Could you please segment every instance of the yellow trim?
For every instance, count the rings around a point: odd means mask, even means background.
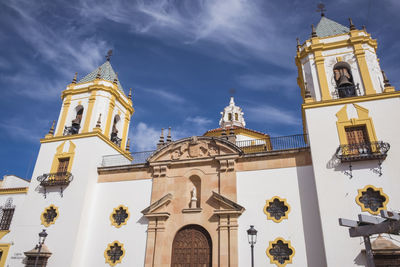
[[[357,43],[359,44],[354,44],[354,53],[357,59],[358,64],[361,76],[364,86],[365,94],[368,95],[376,94],[376,90],[374,89],[371,77],[368,68],[365,56],[365,52],[361,44]]]
[[[41,221],[41,224],[45,226],[45,227],[49,227],[50,225],[54,224],[57,219],[59,216],[59,212],[58,207],[57,207],[52,204],[49,207],[45,208],[45,209],[42,213],[40,217]],[[47,210],[51,208],[52,207],[56,210],[56,214],[57,214],[55,218],[49,223],[47,223],[44,217],[44,215],[47,211]]]
[[[96,92],[98,92],[94,90],[91,92],[91,96],[89,98],[88,111],[87,109],[86,117],[84,125],[82,132],[88,132],[90,123],[91,121],[93,110],[94,105],[96,98]]]
[[[27,193],[29,188],[27,187],[21,187],[17,188],[0,188],[0,195],[6,194],[4,195],[11,194],[25,194]]]
[[[277,223],[281,222],[284,219],[288,219],[288,215],[291,210],[290,206],[287,202],[285,198],[280,198],[279,196],[275,196],[268,200],[266,200],[266,203],[263,209],[264,213],[267,215],[267,219],[270,220],[272,220]],[[267,212],[267,208],[269,207],[270,203],[271,203],[276,199],[277,199],[282,202],[284,202],[284,204],[288,209],[285,213],[284,217],[283,215],[278,221],[275,217],[271,216],[269,212]]]
[[[69,172],[71,172],[73,161],[75,155],[75,151],[76,145],[71,141],[69,141],[69,147],[68,152],[63,152],[64,148],[64,144],[65,145],[67,141],[65,141],[59,145],[56,149],[56,153],[54,156],[52,164],[50,171],[50,173],[56,173],[57,171],[58,166],[59,162],[59,159],[64,158],[69,158],[69,162],[67,170]]]
[[[343,98],[339,99],[335,99],[324,101],[310,103],[306,103],[302,104],[302,108],[305,109],[321,107],[345,104],[357,102],[361,102],[377,100],[393,98],[398,97],[400,97],[400,91],[394,91],[396,92],[380,93],[373,95],[367,95],[355,97]]]
[[[0,230],[0,240],[7,234],[11,231],[9,230]]]
[[[128,128],[130,120],[130,116],[129,112],[126,112],[124,120],[124,124],[123,129],[122,139],[121,148],[125,150],[126,148],[127,136],[128,132]]]
[[[382,210],[386,210],[387,202],[388,204],[389,199],[388,195],[387,195],[383,192],[382,188],[377,188],[372,185],[367,185],[362,189],[358,189],[358,194],[356,197],[356,202],[361,208],[363,212],[368,212],[371,214],[376,215],[380,214],[381,209]],[[373,211],[369,208],[365,208],[364,204],[359,201],[359,197],[360,199],[362,197],[362,193],[367,191],[368,188],[372,188],[375,191],[379,191],[381,195],[385,197],[387,199],[381,204],[384,206],[375,211],[375,212]]]
[[[108,113],[106,123],[104,134],[108,139],[110,136],[110,130],[111,122],[113,118],[112,117],[115,105],[115,98],[113,95],[109,103]]]
[[[71,135],[55,137],[50,139],[40,139],[41,144],[42,143],[47,143],[60,141],[76,139],[82,138],[93,137],[98,137],[101,139],[120,153],[126,158],[130,160],[132,160],[133,159],[130,153],[126,151],[123,150],[112,142],[106,137],[101,132],[95,131],[94,132],[75,134],[76,135]]]
[[[353,104],[357,112],[358,118],[353,118],[349,119],[347,112],[347,104],[336,113],[336,116],[338,119],[336,123],[337,127],[340,144],[344,145],[348,144],[347,136],[346,133],[345,128],[351,126],[360,126],[365,125],[368,133],[369,141],[372,142],[378,142],[377,137],[375,131],[374,125],[371,117],[369,117],[369,111],[366,109],[356,104]]]
[[[280,237],[278,237],[273,241],[269,241],[269,245],[266,251],[266,253],[269,259],[271,264],[274,264],[280,267],[282,267],[286,266],[286,264],[292,263],[292,260],[295,254],[295,249],[291,246],[291,242],[284,239]],[[274,260],[274,258],[273,256],[269,254],[269,250],[272,249],[272,245],[278,242],[279,240],[283,242],[284,243],[288,244],[288,246],[293,252],[289,257],[289,261],[285,261],[285,263],[284,264],[280,264],[278,261]]]
[[[116,264],[121,263],[122,259],[125,255],[125,250],[123,246],[123,244],[118,241],[114,241],[114,242],[108,244],[108,245],[105,251],[104,250],[105,263],[107,263],[111,266],[115,266]],[[107,251],[111,249],[111,245],[112,247],[115,243],[116,244],[121,247],[121,249],[123,253],[119,259],[114,263],[110,260],[107,254]]]
[[[3,252],[0,260],[0,267],[4,267],[7,259],[8,254],[11,244],[0,244],[0,251],[2,251]]]
[[[114,227],[119,228],[123,225],[126,225],[128,220],[129,220],[130,216],[130,214],[128,210],[128,207],[127,207],[123,205],[119,205],[119,206],[113,209],[113,211],[110,216],[111,225],[116,226]],[[122,222],[119,226],[117,223],[114,219],[113,216],[120,208],[123,208],[126,212],[128,216],[125,220],[126,221]]]
[[[64,102],[62,111],[61,118],[58,124],[57,133],[56,131],[56,136],[58,136],[62,135],[64,128],[68,112],[71,102],[71,95],[67,95],[67,96]]]
[[[327,80],[324,62],[324,58],[321,51],[315,51],[314,53],[315,57],[315,61],[320,90],[321,94],[321,98],[323,101],[326,100],[332,99],[331,94],[330,94]]]

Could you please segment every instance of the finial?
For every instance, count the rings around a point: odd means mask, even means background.
[[[126,151],[130,151],[130,138],[128,138],[127,141],[126,147]]]
[[[310,90],[308,89],[307,82],[305,82],[305,98],[311,98],[312,97],[311,94]]]
[[[72,81],[73,84],[76,84],[77,80],[77,73],[76,71]]]
[[[110,50],[112,49],[108,50],[107,55],[105,56],[107,61],[110,61],[112,54],[112,50]]]
[[[232,98],[235,94],[236,92],[236,90],[234,88],[230,88],[232,89],[229,89],[229,92]]]
[[[362,31],[363,29],[366,33],[367,29],[366,31],[366,26],[364,25],[362,25]]]
[[[128,96],[129,99],[132,100],[132,88],[130,88]]]
[[[96,123],[96,128],[100,128],[101,126],[101,114],[100,112],[99,117]]]
[[[353,23],[351,18],[349,18],[350,28],[350,30],[356,30],[356,28],[354,24]]]
[[[52,125],[49,131],[49,134],[53,135],[54,134],[55,120],[53,120]]]
[[[164,145],[164,139],[163,130],[165,129],[161,128],[161,133],[159,141],[157,145],[157,148],[162,147],[160,146]]]
[[[325,6],[321,1],[317,6],[318,10],[317,8],[316,12],[321,12],[321,17],[324,17],[325,15],[324,11],[325,12],[326,11]]]
[[[118,80],[118,74],[116,71],[115,76],[113,83],[116,84],[117,84]]]
[[[384,87],[390,87],[391,85],[389,82],[389,81],[384,71],[382,69],[382,73],[384,81]]]
[[[227,136],[226,129],[227,128],[223,128],[223,130],[221,134],[221,136],[226,137]]]
[[[101,77],[101,67],[99,67],[96,77],[96,79],[100,79]]]
[[[317,37],[318,37],[316,33],[316,30],[313,24],[311,25],[312,29],[312,33],[311,36],[312,38]]]
[[[171,127],[168,128],[168,133],[167,137],[166,142],[169,143],[172,141],[171,134]]]
[[[301,46],[299,38],[298,37],[296,38],[297,44],[297,50],[299,51]]]

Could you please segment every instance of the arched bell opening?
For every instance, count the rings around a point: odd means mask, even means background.
[[[122,145],[121,144],[122,139],[118,137],[120,122],[121,120],[119,115],[118,114],[114,116],[113,124],[110,137],[110,140],[118,146]]]
[[[356,91],[356,87],[353,80],[353,74],[352,76],[351,66],[346,62],[341,61],[337,63],[336,63],[333,68],[334,75],[334,79],[336,83],[338,96],[341,98],[355,96],[357,95]]]
[[[181,228],[176,234],[172,246],[171,267],[178,267],[185,266],[196,267],[194,266],[211,267],[212,265],[212,243],[211,238],[207,230],[199,225],[188,225]]]
[[[69,127],[65,126],[64,133],[64,135],[68,135],[77,134],[79,133],[80,126],[82,119],[84,108],[82,105],[78,105],[75,109],[75,116],[73,120],[71,122],[71,126]]]

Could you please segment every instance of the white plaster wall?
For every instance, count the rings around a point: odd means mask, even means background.
[[[107,119],[107,116],[110,99],[110,93],[104,91],[98,90],[96,93],[96,98],[93,109],[92,118],[92,119],[89,125],[89,131],[91,131],[96,127],[97,121],[99,118],[99,114],[101,114],[100,127],[104,131]]]
[[[335,115],[344,105],[339,105],[306,110],[307,125],[309,133],[313,164],[318,195],[324,241],[327,257],[328,266],[365,266],[364,257],[360,252],[364,247],[361,238],[350,238],[347,228],[339,226],[337,218],[357,219],[357,215],[361,213],[361,208],[355,201],[358,191],[369,184],[382,189],[389,197],[388,210],[399,210],[400,204],[400,197],[398,193],[400,186],[399,176],[400,148],[400,127],[391,114],[400,114],[400,101],[396,98],[356,103],[369,110],[369,115],[373,120],[378,140],[389,142],[391,147],[386,160],[382,164],[384,174],[380,177],[371,170],[379,165],[376,160],[353,162],[353,179],[343,173],[348,170],[349,165],[335,162],[334,154],[339,145],[339,141],[336,124],[337,119]],[[349,111],[349,118],[352,117]]]
[[[3,188],[13,188],[24,187],[28,187],[30,183],[30,182],[23,179],[14,175],[5,175],[4,177],[3,175],[3,180],[1,183],[0,187]]]
[[[96,191],[90,221],[90,227],[87,234],[87,243],[85,249],[85,256],[82,266],[109,266],[105,261],[104,252],[108,244],[114,241],[118,241],[124,245],[125,253],[120,266],[144,266],[145,252],[147,233],[147,219],[142,215],[141,211],[150,205],[151,190],[152,182],[150,178],[145,180],[127,181],[120,182],[102,183],[96,184]],[[110,216],[114,208],[117,208],[121,204],[127,207],[130,214],[127,224],[117,228],[111,224]]]
[[[369,46],[368,46],[365,51],[365,55],[368,68],[374,88],[375,89],[377,93],[381,93],[384,89],[384,86],[383,77],[379,63],[376,55],[374,51],[373,53],[373,48]]]
[[[45,173],[49,173],[56,149],[62,142],[46,143],[41,145],[32,178],[28,194],[24,203],[16,212],[14,216],[13,227],[10,233],[4,237],[4,241],[12,243],[7,261],[8,265],[14,267],[23,266],[22,259],[14,256],[17,255],[23,255],[23,252],[30,250],[35,246],[38,241],[38,233],[45,228],[49,234],[45,243],[53,254],[49,261],[49,266],[65,267],[68,266],[79,266],[71,262],[74,261],[81,262],[82,245],[86,238],[90,201],[93,197],[94,188],[96,184],[98,175],[97,168],[101,163],[102,155],[113,154],[118,154],[115,150],[97,137],[74,139],[73,142],[76,146],[74,158],[71,173],[75,176],[70,185],[64,189],[63,197],[60,196],[59,188],[55,187],[48,190],[47,198],[45,199],[36,177]],[[47,228],[41,225],[40,215],[51,203],[59,208],[59,216],[55,223]]]
[[[343,35],[341,35],[332,37],[324,38],[320,39],[320,42],[325,43],[330,43],[344,40],[348,40],[350,36],[347,34]]]
[[[253,224],[258,232],[257,244],[255,246],[255,266],[277,266],[271,263],[266,254],[269,243],[279,237],[290,240],[292,246],[295,250],[292,266],[303,266],[319,267],[324,266],[323,249],[321,252],[321,234],[318,234],[318,212],[314,212],[310,211],[310,207],[314,210],[316,204],[316,193],[314,188],[305,189],[313,180],[312,166],[298,167],[253,171],[238,172],[237,177],[238,203],[247,209],[239,218],[239,266],[249,266],[250,262],[250,247],[247,240],[247,229]],[[279,223],[267,219],[263,211],[266,201],[275,196],[278,196],[286,199],[291,208],[288,218]],[[307,236],[307,240],[317,242],[309,245],[307,255],[305,233],[310,234],[311,227],[314,227],[311,236]],[[307,226],[303,225],[303,213],[315,222],[314,224],[306,220]],[[300,192],[306,193],[300,197]]]
[[[307,84],[307,88],[310,90],[312,97],[314,97],[317,101],[321,100],[321,95],[318,77],[313,55],[310,54],[305,58],[302,64],[303,68],[304,76],[304,80]]]

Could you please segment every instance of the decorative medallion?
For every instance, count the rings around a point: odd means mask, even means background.
[[[110,216],[111,224],[118,228],[127,223],[127,219],[128,220],[130,215],[127,207],[121,205],[116,208],[115,208]]]
[[[266,251],[267,255],[270,259],[271,264],[274,264],[280,267],[284,267],[287,263],[292,263],[292,259],[295,253],[295,249],[291,246],[290,241],[287,241],[282,238],[277,238],[273,241],[269,241],[269,246]]]
[[[125,251],[122,244],[120,242],[116,241],[112,242],[113,243],[108,244],[107,248],[104,253],[105,260],[110,266],[114,266],[119,263],[121,263],[123,256],[124,258],[125,252]]]
[[[367,185],[362,189],[358,189],[358,194],[356,198],[356,200],[357,204],[361,206],[362,210],[362,211],[366,211],[372,214],[377,215],[379,214],[381,210],[385,210],[387,204],[389,200],[388,196],[384,193],[383,194],[382,188],[376,188],[372,185]]]
[[[266,215],[267,215],[267,219],[272,220],[277,223],[281,222],[283,219],[287,219],[288,218],[288,214],[290,211],[290,207],[288,203],[287,205],[286,199],[282,199],[277,196],[275,196],[269,200],[267,200],[263,210]]]
[[[45,227],[49,227],[52,224],[54,224],[59,215],[58,207],[57,207],[53,205],[48,206],[41,215],[41,219],[42,223]]]

